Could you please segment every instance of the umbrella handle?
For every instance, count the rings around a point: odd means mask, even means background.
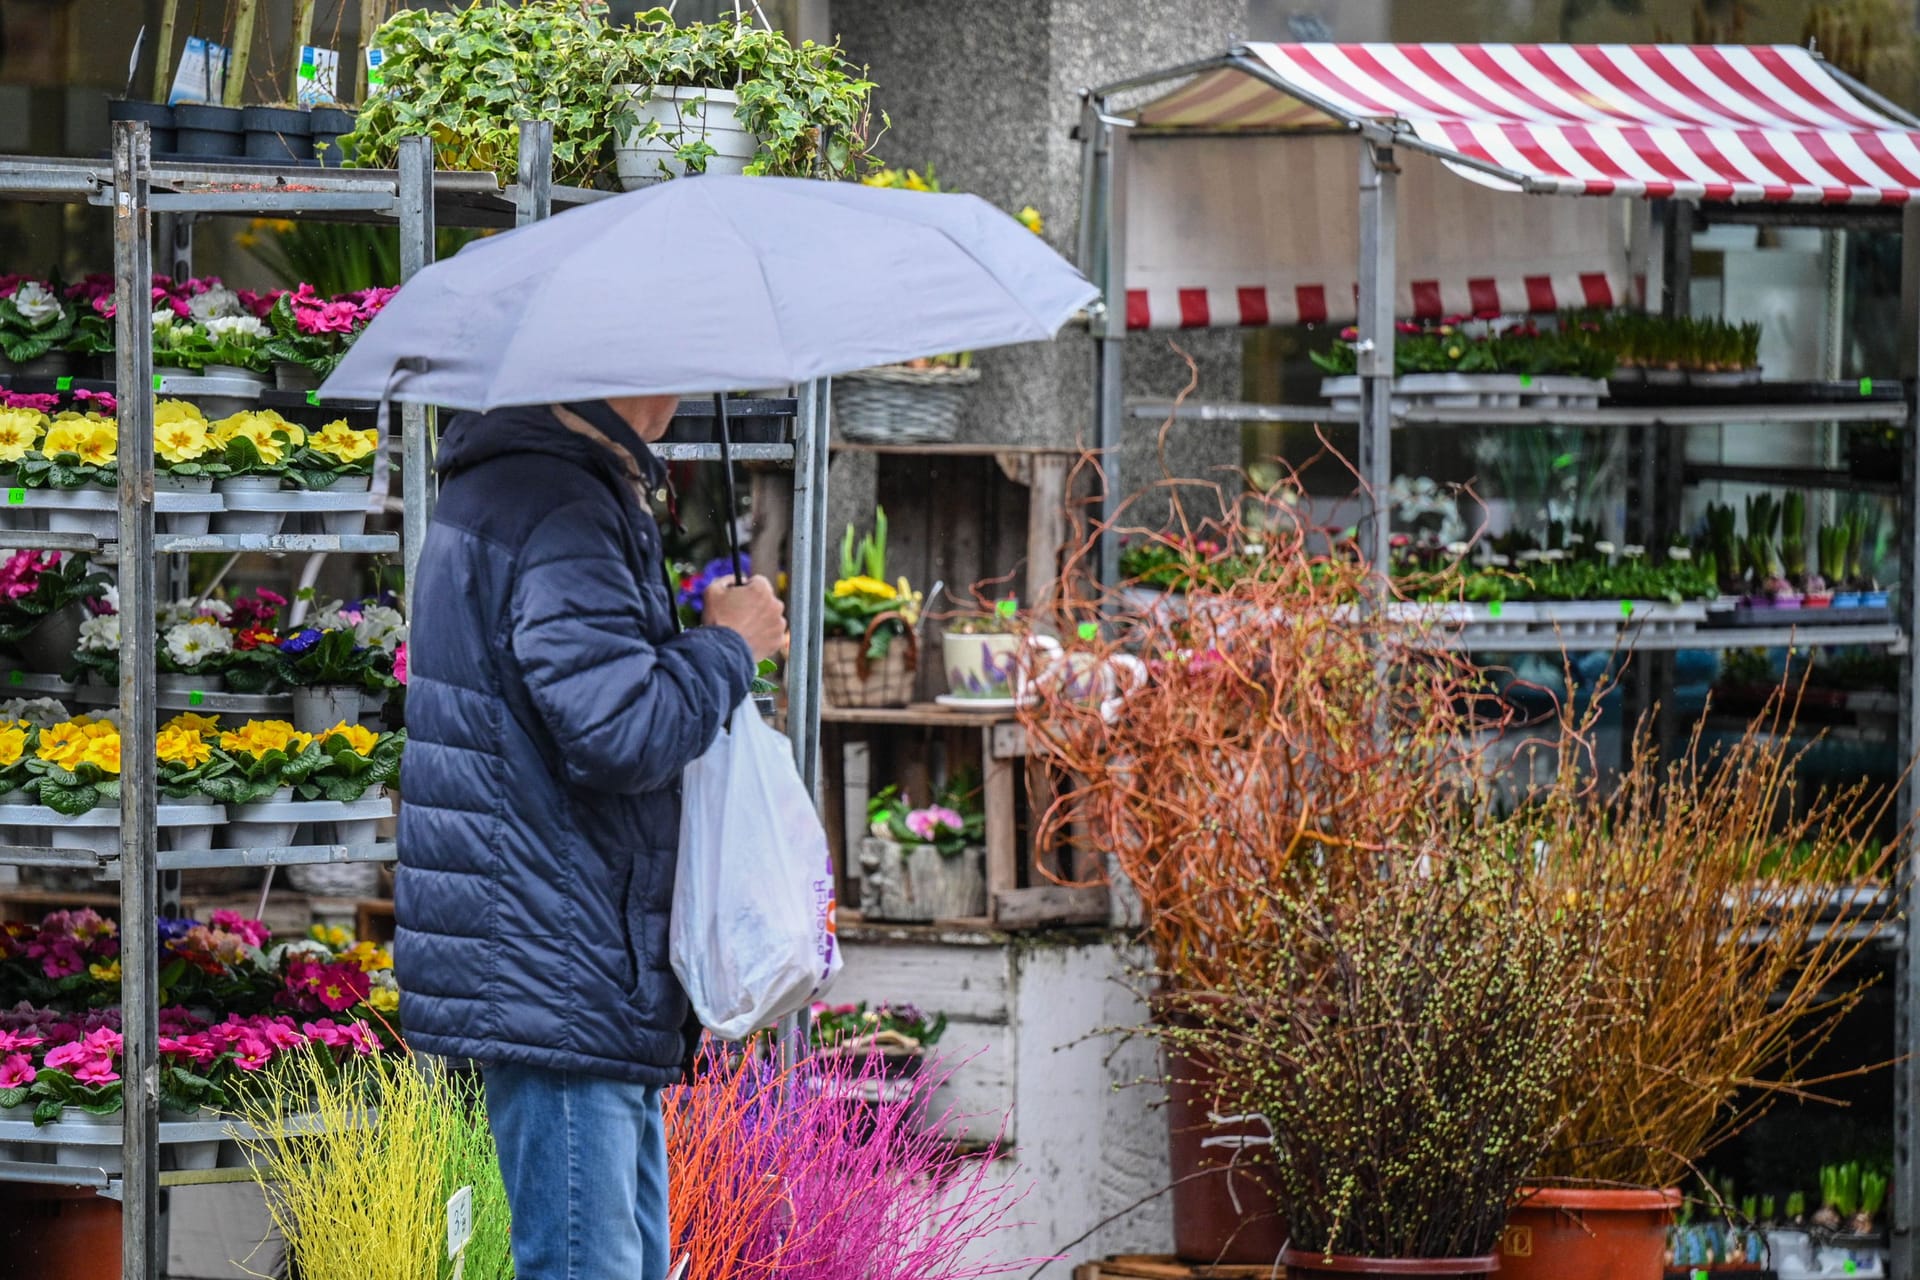
[[[715,393],[713,397],[718,429],[718,438],[723,478],[725,509],[723,522],[735,585],[745,583],[738,537],[738,508],[736,479],[732,461],[729,417],[724,393]]]

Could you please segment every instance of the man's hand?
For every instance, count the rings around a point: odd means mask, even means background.
[[[756,663],[775,656],[785,648],[787,630],[784,617],[784,606],[767,577],[756,575],[743,584],[736,584],[729,578],[717,578],[706,590],[703,615],[705,624],[733,629],[746,641]]]

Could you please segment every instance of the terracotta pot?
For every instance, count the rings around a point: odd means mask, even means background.
[[[1396,1259],[1320,1255],[1288,1248],[1281,1255],[1289,1277],[1296,1280],[1324,1276],[1406,1276],[1459,1277],[1480,1276],[1502,1270],[1501,1258],[1492,1255],[1474,1258]]]
[[[1678,1190],[1605,1190],[1523,1189],[1512,1213],[1501,1245],[1501,1275],[1509,1280],[1658,1280],[1663,1276],[1667,1230],[1683,1197]]]
[[[118,1280],[121,1275],[121,1216],[119,1202],[103,1198],[93,1189],[0,1183],[0,1280]]]
[[[1231,1143],[1267,1136],[1259,1123],[1215,1124],[1208,1117],[1214,1106],[1214,1068],[1183,1053],[1168,1051],[1168,1107],[1170,1168],[1175,1253],[1185,1261],[1206,1264],[1271,1266],[1287,1243],[1287,1228],[1270,1179],[1270,1159],[1263,1146],[1206,1146],[1209,1139]]]

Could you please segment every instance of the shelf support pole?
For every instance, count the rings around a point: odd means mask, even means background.
[[[149,288],[151,278],[150,131],[144,122],[119,122],[112,133],[114,259],[116,299],[116,384],[120,392],[119,426],[122,464],[119,469],[118,581],[129,624],[121,629],[119,685],[122,745],[120,847],[123,1073],[124,1078],[122,1280],[158,1280],[163,1266],[158,1187],[157,912],[155,701],[153,410]]]
[[[432,471],[434,455],[434,420],[430,407],[410,402],[401,405],[402,439],[403,566],[405,597],[410,601],[417,567],[435,502],[436,485]],[[434,260],[436,219],[434,183],[434,155],[431,139],[421,136],[402,139],[399,144],[399,228],[402,284]]]
[[[787,668],[787,728],[798,767],[809,791],[817,796],[820,771],[821,662],[823,649],[823,621],[821,607],[827,588],[826,557],[829,545],[826,535],[830,385],[825,379],[802,384],[796,409],[790,559],[794,571],[788,588],[790,640]]]
[[[1920,1105],[1920,984],[1920,928],[1913,913],[1920,907],[1920,894],[1912,874],[1905,877],[1905,928],[1896,979],[1896,1052],[1903,1055],[1895,1064],[1893,1202],[1891,1206],[1891,1273],[1895,1280],[1920,1280],[1920,1161],[1917,1157],[1915,1107]],[[1916,494],[1920,492],[1920,440],[1915,437],[1920,424],[1910,403],[1907,429],[1901,433],[1901,500],[1897,527],[1902,529],[1900,623],[1909,641],[1900,659],[1897,762],[1905,770],[1920,745],[1920,675],[1914,641],[1920,634],[1920,559],[1920,513],[1916,513]],[[1902,215],[1901,372],[1910,387],[1920,371],[1920,209],[1908,206]],[[1897,814],[1901,831],[1909,833],[1920,808],[1920,779],[1909,769],[1902,778]]]
[[[514,194],[516,227],[550,217],[552,195],[553,123],[547,120],[527,120],[520,123]]]
[[[1086,144],[1096,148],[1093,165],[1097,193],[1093,204],[1099,224],[1091,238],[1096,276],[1105,300],[1093,325],[1096,369],[1095,439],[1102,479],[1099,513],[1101,526],[1097,544],[1097,569],[1100,582],[1110,588],[1118,583],[1118,541],[1111,527],[1126,496],[1122,453],[1124,440],[1124,355],[1128,322],[1126,278],[1128,122],[1107,117],[1104,102],[1097,101],[1084,118],[1094,135]]]
[[[1391,485],[1392,385],[1395,369],[1395,309],[1397,297],[1397,169],[1391,144],[1363,136],[1359,146],[1359,193],[1360,249],[1358,268],[1358,323],[1357,368],[1361,388],[1358,463],[1367,512],[1359,530],[1361,545],[1381,584],[1387,582],[1391,518],[1388,494]]]

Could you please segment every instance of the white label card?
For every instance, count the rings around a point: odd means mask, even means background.
[[[339,54],[336,50],[313,46],[302,46],[298,75],[298,103],[303,106],[331,105],[338,101],[338,80]]]
[[[461,1187],[449,1200],[447,1207],[447,1254],[449,1258],[459,1257],[473,1235],[472,1187]]]
[[[168,105],[187,103],[220,103],[224,95],[230,50],[196,35],[190,36],[187,41],[168,96]]]

